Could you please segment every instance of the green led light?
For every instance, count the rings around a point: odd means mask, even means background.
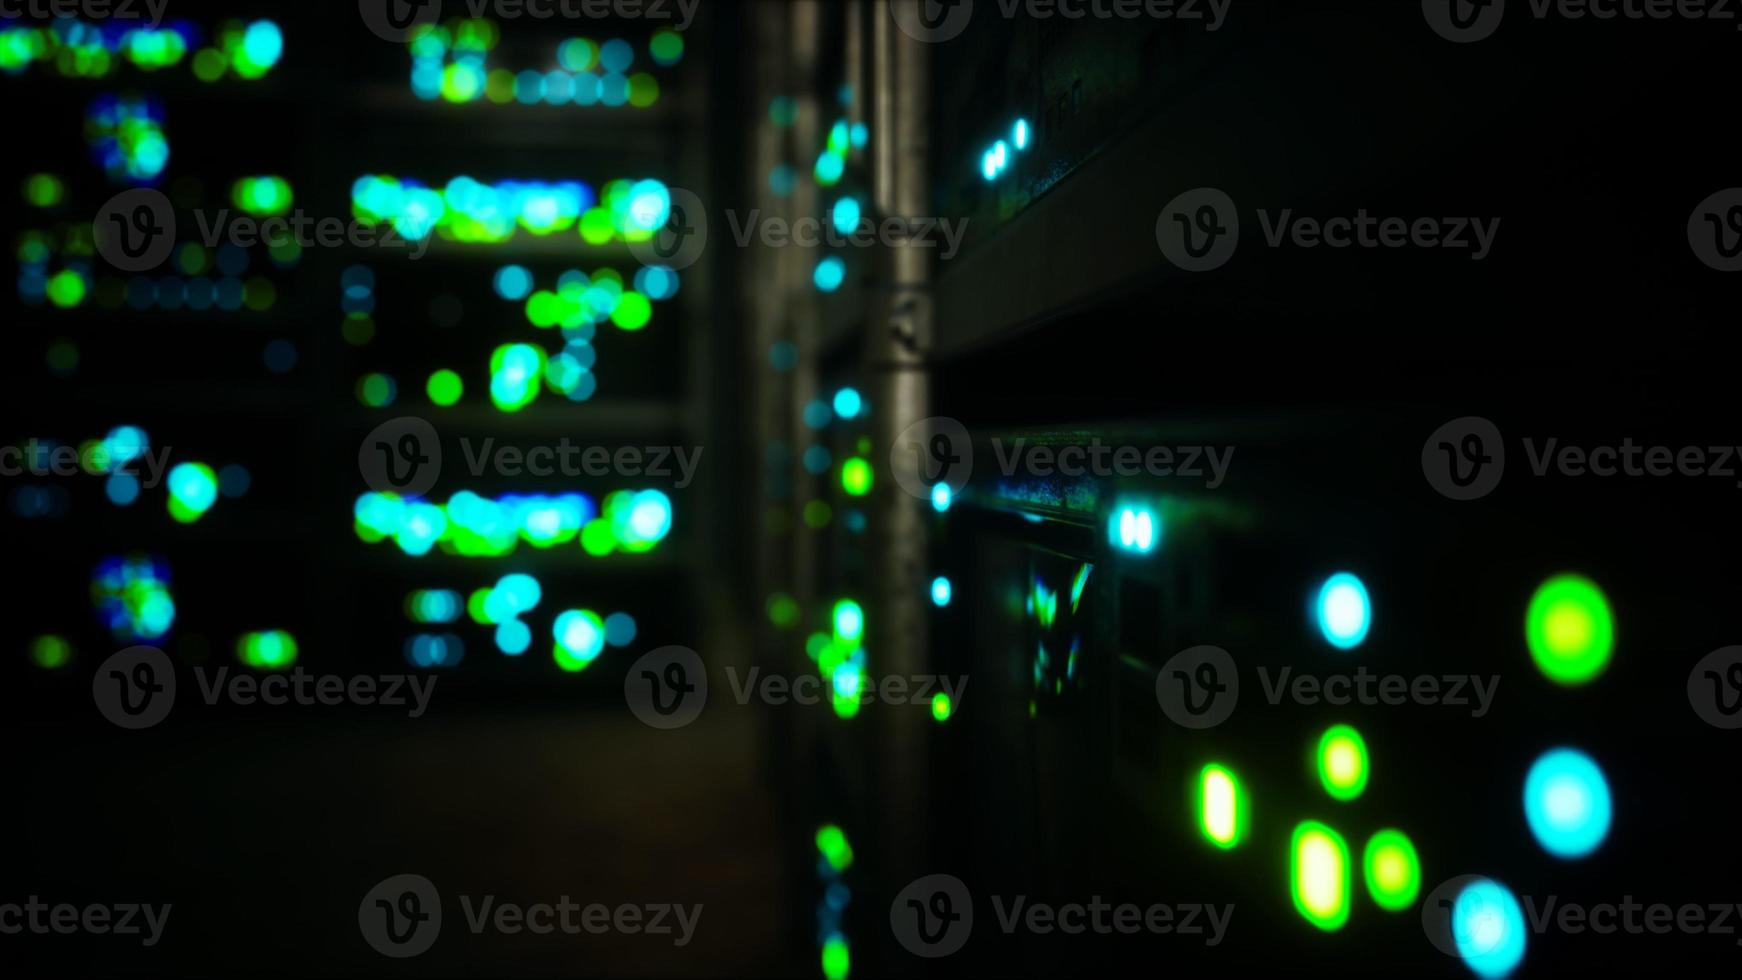
[[[298,656],[298,645],[294,638],[288,633],[281,630],[247,634],[240,638],[237,645],[238,658],[244,665],[261,670],[281,670],[294,664]]]
[[[397,387],[394,379],[387,375],[378,373],[372,373],[361,378],[357,385],[357,397],[362,404],[374,408],[385,407],[392,404],[396,397]]]
[[[1290,882],[1292,898],[1297,911],[1318,929],[1335,932],[1346,924],[1350,911],[1351,872],[1349,850],[1342,836],[1325,824],[1309,820],[1297,825],[1292,835],[1290,849]]]
[[[64,270],[49,278],[46,288],[47,295],[52,304],[63,309],[76,307],[82,304],[87,294],[88,288],[84,279],[78,272],[71,270]]]
[[[782,592],[771,595],[766,604],[768,615],[771,623],[781,629],[788,629],[797,623],[800,611],[797,601],[790,595]]]
[[[952,700],[948,694],[939,692],[933,695],[931,707],[934,720],[941,723],[948,721],[953,714],[954,709]]]
[[[1353,726],[1338,724],[1326,730],[1319,741],[1316,754],[1318,773],[1324,788],[1335,800],[1346,801],[1359,797],[1366,787],[1369,776],[1369,759],[1364,739]]]
[[[210,466],[197,462],[187,462],[176,465],[168,475],[169,498],[168,509],[173,519],[180,523],[191,524],[200,519],[215,503],[219,492],[217,476]]]
[[[845,492],[852,496],[864,496],[871,491],[874,481],[874,474],[870,463],[862,457],[851,457],[843,463],[841,471],[841,483]]]
[[[805,504],[802,515],[806,526],[814,530],[820,530],[830,524],[833,516],[832,509],[825,501],[813,500]]]
[[[61,203],[65,195],[65,186],[63,181],[55,175],[44,173],[30,175],[24,182],[24,197],[31,205],[41,208],[53,207]]]
[[[1205,765],[1200,771],[1196,783],[1195,797],[1200,831],[1215,847],[1230,850],[1244,838],[1248,820],[1248,806],[1241,782],[1232,770],[1220,764],[1213,763]]]
[[[838,825],[826,824],[818,828],[815,837],[815,842],[819,853],[835,872],[843,872],[853,864],[854,853],[844,832]]]
[[[1375,903],[1387,911],[1405,911],[1413,906],[1420,892],[1421,870],[1416,849],[1408,836],[1394,828],[1377,831],[1370,839],[1364,850],[1363,867],[1366,886]]]
[[[864,619],[863,611],[859,604],[849,599],[842,599],[833,606],[832,618],[835,640],[854,645],[859,643],[863,637]]]
[[[611,319],[614,324],[625,331],[637,331],[646,326],[651,317],[651,303],[647,297],[637,292],[629,291],[621,294],[614,310],[611,315]]]
[[[36,666],[49,670],[56,670],[66,665],[71,659],[72,649],[66,638],[56,635],[44,635],[36,638],[31,645],[31,659]]]
[[[432,374],[427,384],[427,394],[433,404],[443,407],[451,407],[459,401],[464,391],[463,381],[455,371],[443,369]]]
[[[1606,669],[1614,648],[1614,623],[1609,603],[1600,588],[1590,580],[1579,575],[1563,574],[1551,578],[1538,588],[1528,607],[1525,630],[1528,647],[1537,666],[1551,682],[1566,686],[1582,685],[1595,679]]]
[[[283,177],[271,176],[239,178],[232,186],[232,201],[238,208],[251,215],[263,217],[270,216],[282,216],[288,212],[293,202],[293,193],[290,185]]]
[[[846,939],[838,934],[829,937],[822,946],[821,961],[822,970],[825,980],[848,980],[850,973],[850,951]]]

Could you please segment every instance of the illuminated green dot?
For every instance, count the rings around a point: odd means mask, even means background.
[[[820,530],[828,525],[832,520],[832,509],[826,502],[818,500],[812,500],[805,505],[803,511],[803,520],[808,527],[814,530]]]
[[[940,723],[948,721],[954,710],[952,700],[949,695],[939,691],[933,697],[931,705],[932,715],[935,721]]]
[[[846,939],[838,935],[831,935],[823,944],[821,956],[821,966],[825,980],[848,980],[850,973],[850,950]]]
[[[71,646],[65,638],[57,635],[44,635],[36,638],[31,645],[31,658],[36,665],[44,669],[53,670],[63,667],[70,661],[72,652]]]
[[[1336,831],[1321,823],[1309,820],[1298,825],[1292,833],[1290,852],[1290,886],[1294,905],[1304,918],[1321,930],[1334,931],[1345,926],[1350,912],[1351,871],[1349,851],[1346,842]]]
[[[852,496],[864,496],[871,491],[874,481],[873,469],[868,461],[861,457],[851,457],[843,463],[841,473],[841,483],[845,492]]]
[[[854,853],[844,832],[838,825],[826,824],[818,828],[815,837],[815,842],[819,853],[834,871],[841,872],[850,867],[854,859]]]
[[[56,306],[64,309],[79,306],[84,300],[87,293],[87,286],[82,276],[73,270],[64,270],[49,278],[46,289],[48,298]]]
[[[1319,775],[1324,788],[1335,800],[1346,801],[1359,797],[1367,785],[1369,774],[1369,760],[1364,740],[1356,729],[1348,725],[1335,725],[1325,731],[1318,743],[1316,756]]]
[[[580,536],[583,549],[589,554],[596,557],[603,557],[612,553],[617,546],[617,539],[611,520],[604,518],[596,518],[586,524]]]
[[[629,77],[628,103],[633,107],[644,108],[654,105],[658,100],[660,92],[657,79],[649,73],[637,73]]]
[[[1614,622],[1608,601],[1597,584],[1579,575],[1564,574],[1553,577],[1538,588],[1528,607],[1525,630],[1528,647],[1537,666],[1549,680],[1567,687],[1591,682],[1606,669],[1614,648]]]
[[[787,629],[796,624],[800,612],[798,604],[793,597],[785,593],[776,593],[767,599],[767,612],[771,623],[782,629]]]
[[[219,490],[216,474],[210,466],[197,462],[184,462],[170,469],[167,482],[169,491],[168,508],[173,519],[180,523],[191,524],[201,518],[216,502]]]
[[[647,297],[637,292],[631,291],[622,294],[611,316],[612,322],[625,331],[636,331],[646,326],[651,317],[651,304]]]
[[[52,174],[38,173],[28,177],[24,184],[24,197],[33,206],[44,208],[54,207],[63,201],[65,193],[65,186],[61,179]]]
[[[595,207],[585,212],[581,217],[579,229],[581,237],[591,245],[602,245],[611,241],[615,233],[611,211],[601,207]]]
[[[357,395],[360,402],[368,407],[379,408],[391,405],[396,398],[397,386],[393,378],[385,374],[371,373],[360,379],[357,386]]]
[[[228,60],[221,52],[213,48],[204,48],[195,54],[193,61],[193,70],[197,78],[208,83],[221,79],[228,69]]]
[[[1375,833],[1368,842],[1364,851],[1363,864],[1364,876],[1368,890],[1376,904],[1387,911],[1405,911],[1413,906],[1419,894],[1421,882],[1421,872],[1418,855],[1410,837],[1395,829],[1384,829]]]
[[[832,621],[834,625],[834,636],[837,641],[855,645],[863,638],[864,614],[859,604],[849,599],[842,599],[835,604],[832,614]]]
[[[681,59],[684,53],[684,41],[682,35],[670,29],[662,29],[654,34],[649,45],[651,55],[660,65],[671,65]]]
[[[464,388],[463,381],[455,371],[445,369],[434,372],[427,383],[427,392],[432,404],[443,407],[451,407],[459,401],[463,394]]]
[[[281,670],[294,664],[298,655],[298,645],[291,635],[282,630],[246,634],[239,639],[237,646],[238,659],[245,665],[259,670]]]
[[[480,625],[495,625],[495,619],[488,610],[488,606],[491,594],[493,590],[489,588],[481,588],[472,592],[468,598],[467,605],[467,613],[473,621]]]
[[[1195,789],[1200,832],[1219,849],[1230,849],[1237,845],[1244,836],[1248,818],[1248,808],[1243,788],[1236,774],[1225,766],[1211,762],[1200,770]]]

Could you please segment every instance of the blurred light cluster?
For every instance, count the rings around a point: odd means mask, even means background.
[[[566,332],[587,325],[611,324],[624,331],[638,331],[651,320],[653,302],[668,300],[677,293],[679,286],[677,273],[662,266],[644,267],[637,271],[631,283],[625,283],[623,276],[613,268],[600,268],[589,275],[579,270],[569,270],[560,275],[554,289],[531,289],[531,279],[524,269],[512,266],[499,272],[496,281],[498,293],[507,299],[523,300],[526,319],[536,328],[562,327]]]
[[[136,555],[127,557],[111,557],[100,562],[93,575],[91,586],[92,601],[99,619],[118,643],[157,642],[169,632],[176,618],[176,607],[170,588],[170,571],[166,562],[159,558]]]
[[[671,503],[664,493],[656,490],[614,492],[606,497],[602,512],[586,494],[572,493],[559,496],[511,495],[492,500],[464,490],[443,505],[376,492],[361,495],[354,508],[354,527],[360,540],[374,544],[390,539],[407,555],[422,556],[439,547],[444,553],[468,557],[503,557],[513,554],[522,542],[542,550],[579,541],[586,552],[599,558],[616,552],[637,553],[650,551],[669,534],[672,518]]]
[[[182,65],[192,50],[191,69],[200,80],[213,83],[231,73],[244,80],[264,77],[279,61],[283,52],[283,33],[272,20],[228,21],[219,27],[212,44],[201,48],[204,30],[187,20],[177,20],[161,27],[143,27],[118,19],[95,23],[63,16],[46,25],[0,27],[0,73],[19,75],[38,62],[65,77],[104,78],[126,63],[149,73]]]
[[[818,666],[819,674],[828,685],[831,707],[840,718],[851,718],[859,713],[865,678],[866,657],[863,642],[865,621],[862,607],[853,599],[840,599],[830,610],[830,632],[813,632],[806,638],[806,653]]]
[[[445,240],[467,243],[499,244],[510,241],[521,231],[539,237],[578,230],[582,238],[591,245],[648,240],[669,219],[670,195],[665,185],[656,180],[617,180],[607,184],[599,195],[585,182],[506,181],[492,185],[464,176],[454,178],[439,191],[413,179],[401,179],[386,175],[370,175],[359,178],[352,187],[353,214],[370,228],[387,222],[407,240],[422,240],[433,233]]]
[[[1031,144],[1032,135],[1028,122],[1024,119],[1018,119],[1012,125],[1009,139],[998,139],[982,152],[979,167],[982,178],[989,182],[997,180],[1009,167],[1014,160],[1015,154],[1026,150]]]
[[[287,180],[279,176],[264,175],[240,178],[232,184],[231,199],[237,208],[256,217],[282,216],[288,213],[294,201],[293,189]]]
[[[249,250],[229,243],[212,249],[199,242],[182,243],[173,254],[170,275],[94,278],[88,226],[79,231],[70,227],[64,232],[27,231],[19,238],[17,291],[20,301],[28,306],[49,305],[57,309],[77,309],[91,302],[103,310],[223,312],[265,312],[277,305],[277,287],[265,276],[249,274],[253,263]],[[269,248],[270,265],[283,270],[300,264],[303,250],[292,240]]]
[[[164,110],[161,101],[151,96],[104,94],[93,100],[86,114],[85,135],[93,156],[112,182],[151,185],[161,176],[170,156],[170,146],[164,130]]]
[[[847,980],[851,970],[850,944],[844,932],[844,915],[853,895],[843,876],[853,865],[854,853],[846,834],[837,824],[824,824],[816,831],[817,873],[822,893],[817,909],[818,942],[820,949],[822,974],[825,980]]]
[[[426,27],[407,42],[413,59],[409,83],[416,98],[460,104],[487,101],[501,106],[509,103],[646,108],[655,104],[661,94],[657,77],[645,71],[633,71],[637,56],[635,46],[620,38],[600,42],[583,36],[566,39],[556,49],[556,67],[547,70],[527,69],[519,71],[489,66],[490,55],[501,39],[496,23],[483,19],[460,19]],[[683,35],[667,28],[652,35],[646,56],[657,66],[669,67],[681,61],[684,51]]]
[[[244,634],[237,642],[237,659],[246,666],[258,670],[273,671],[284,670],[294,665],[299,655],[299,646],[293,635],[282,629]]]

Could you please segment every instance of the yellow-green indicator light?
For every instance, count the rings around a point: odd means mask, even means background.
[[[1363,867],[1366,886],[1375,903],[1387,911],[1403,911],[1412,907],[1420,894],[1421,872],[1418,856],[1410,837],[1394,828],[1377,831],[1369,840],[1364,851]]]
[[[1348,920],[1350,908],[1351,875],[1349,851],[1344,839],[1333,829],[1316,821],[1305,821],[1297,826],[1292,835],[1290,869],[1292,898],[1299,913],[1320,930],[1333,931],[1340,929]]]
[[[1528,647],[1537,666],[1550,681],[1565,686],[1582,685],[1595,679],[1606,669],[1614,648],[1614,622],[1608,601],[1595,582],[1578,575],[1565,574],[1554,576],[1537,589],[1528,607],[1525,630]]]
[[[1243,839],[1248,821],[1248,808],[1243,788],[1236,774],[1230,769],[1220,764],[1213,763],[1203,766],[1197,781],[1196,798],[1200,832],[1215,846],[1222,849],[1231,849]]]
[[[1364,739],[1353,726],[1339,724],[1327,729],[1319,741],[1316,756],[1320,779],[1328,794],[1340,801],[1348,801],[1359,797],[1366,787],[1369,776],[1369,759]]]

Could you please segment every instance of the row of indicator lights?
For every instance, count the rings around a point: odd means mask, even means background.
[[[1031,129],[1026,119],[1018,119],[1013,124],[1008,142],[1004,139],[998,139],[982,153],[980,161],[980,172],[983,179],[989,182],[997,180],[1008,168],[1014,157],[1014,153],[1026,150],[1031,143]]]

